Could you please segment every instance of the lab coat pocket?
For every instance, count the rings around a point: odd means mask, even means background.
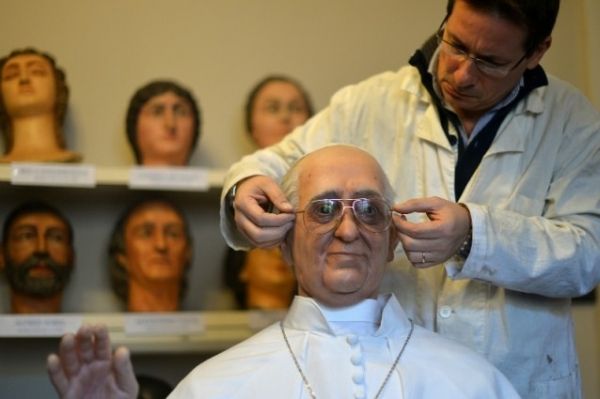
[[[555,399],[581,399],[582,395],[580,389],[579,376],[577,371],[573,371],[572,373],[564,377],[545,381],[533,381],[530,397],[534,398]]]

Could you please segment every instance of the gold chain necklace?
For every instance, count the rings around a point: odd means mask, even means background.
[[[317,399],[316,395],[301,367],[291,347],[286,334],[282,320],[279,324],[285,342],[290,354],[299,373],[304,383],[305,387],[309,394],[312,399]],[[397,356],[384,380],[376,394],[374,399],[378,399],[383,391],[384,388],[391,376],[393,371],[396,367],[412,335],[414,328],[414,324],[412,320],[410,320],[410,330]]]

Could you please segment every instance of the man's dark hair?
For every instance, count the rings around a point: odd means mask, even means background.
[[[302,85],[296,80],[287,76],[281,75],[269,75],[258,82],[249,93],[247,99],[245,106],[245,120],[246,132],[251,133],[252,127],[252,112],[257,95],[267,84],[274,82],[285,82],[294,85],[300,92],[307,106],[308,116],[311,117],[314,112],[312,103],[309,95]]]
[[[17,219],[23,216],[31,214],[49,214],[56,217],[62,221],[67,228],[68,234],[68,242],[71,246],[73,239],[73,230],[70,222],[58,209],[46,203],[40,202],[25,202],[13,209],[7,216],[3,224],[2,239],[2,245],[5,247],[8,243],[9,231]]]
[[[527,53],[531,54],[545,39],[551,35],[558,13],[560,4],[560,0],[461,0],[468,4],[471,8],[487,13],[494,14],[513,23],[522,28],[527,32],[527,37],[523,46]],[[447,7],[447,16],[451,15],[456,0],[448,0]]]
[[[141,109],[151,98],[168,92],[172,92],[179,97],[183,98],[191,107],[194,119],[193,138],[192,144],[187,155],[188,161],[196,146],[201,132],[201,112],[197,102],[191,91],[185,88],[176,82],[167,80],[156,80],[148,83],[137,90],[130,100],[126,117],[126,130],[128,141],[133,151],[138,165],[142,162],[141,154],[139,148],[137,134],[137,122]]]
[[[144,199],[136,202],[129,206],[120,216],[115,225],[111,234],[108,252],[109,252],[109,267],[111,282],[114,291],[120,299],[127,302],[128,298],[128,281],[129,277],[126,269],[118,260],[118,254],[125,254],[125,227],[132,216],[139,210],[151,204],[156,204],[165,206],[172,210],[180,217],[183,222],[186,239],[191,249],[193,238],[185,215],[181,209],[172,202],[163,198],[154,198],[152,199]],[[181,284],[180,299],[184,298],[187,288],[187,281],[186,274],[191,263],[191,259],[184,267],[184,272]]]
[[[54,113],[56,117],[56,130],[58,133],[58,142],[61,148],[64,148],[64,138],[62,135],[62,128],[67,109],[69,94],[69,89],[66,82],[66,76],[64,70],[59,67],[56,63],[54,57],[47,53],[43,52],[31,47],[14,50],[8,55],[0,59],[0,73],[3,69],[5,64],[12,58],[22,55],[29,55],[31,54],[41,56],[49,62],[52,68],[55,80],[56,88],[56,100]],[[12,137],[10,129],[10,118],[7,114],[2,94],[0,90],[0,128],[3,132],[5,147],[5,152],[9,152],[12,147]]]

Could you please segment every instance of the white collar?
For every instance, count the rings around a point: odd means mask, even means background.
[[[365,299],[358,303],[347,307],[335,308],[326,306],[316,301],[318,306],[325,318],[329,322],[369,322],[379,324],[381,320],[381,315],[383,306],[376,299]]]
[[[318,304],[314,299],[306,297],[296,296],[284,320],[284,324],[286,328],[312,332],[317,334],[336,335],[343,335],[350,334],[379,336],[393,334],[404,334],[410,327],[410,322],[393,294],[378,295],[377,300],[362,301],[358,304],[342,309],[334,309],[333,314],[327,310],[323,311],[322,305]],[[327,317],[338,319],[343,321],[329,321]],[[347,322],[342,320],[360,320],[356,322]],[[348,317],[352,313],[352,318]],[[360,326],[356,330],[355,326]],[[353,308],[358,305],[357,309]]]

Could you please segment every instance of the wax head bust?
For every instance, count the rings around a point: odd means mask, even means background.
[[[281,245],[281,250],[287,262],[293,266],[298,283],[299,295],[313,298],[325,305],[335,307],[352,305],[364,299],[376,297],[387,263],[393,259],[398,239],[392,222],[390,205],[393,200],[393,191],[381,167],[371,155],[355,147],[337,145],[325,147],[309,154],[299,160],[282,181],[282,186],[288,198],[298,211],[294,225]]]
[[[11,289],[11,312],[16,313],[60,313],[63,293],[74,266],[73,232],[69,221],[55,208],[44,203],[29,202],[20,205],[9,214],[4,222],[2,244],[0,252],[0,267],[4,270]]]
[[[172,202],[162,199],[151,199],[139,202],[127,209],[117,222],[113,231],[109,251],[111,259],[110,270],[113,287],[117,295],[127,303],[127,310],[137,312],[168,311],[178,310],[186,288],[186,274],[192,258],[192,237],[184,214]]]
[[[69,92],[64,71],[56,65],[54,58],[48,54],[31,48],[14,51],[0,59],[1,87],[0,94],[0,127],[3,132],[5,153],[0,162],[26,161],[55,162],[75,162],[81,159],[79,154],[66,150],[62,130],[68,102]]]
[[[224,274],[225,283],[231,289],[240,308],[263,309],[283,309],[289,306],[296,291],[295,277],[291,269],[284,261],[278,248],[263,249],[258,247],[247,252],[228,251],[225,261]],[[258,147],[262,148],[275,144],[296,127],[304,123],[314,113],[308,94],[298,82],[291,78],[281,75],[271,75],[261,79],[249,93],[245,108],[246,130]]]
[[[243,251],[227,251],[224,268],[224,277],[226,285],[231,289],[239,308],[244,309],[284,309],[288,308],[296,291],[296,281],[293,272],[281,255],[279,248],[256,248],[247,252]]]
[[[127,137],[136,159],[137,164],[148,166],[183,166],[187,165],[200,136],[201,122],[201,114],[197,103],[191,91],[172,81],[158,80],[146,84],[135,92],[130,101],[127,113],[126,122]]]
[[[277,143],[296,127],[304,123],[313,113],[313,108],[308,94],[298,81],[281,75],[271,75],[261,80],[249,93],[245,108],[245,116],[246,130],[260,149]]]

